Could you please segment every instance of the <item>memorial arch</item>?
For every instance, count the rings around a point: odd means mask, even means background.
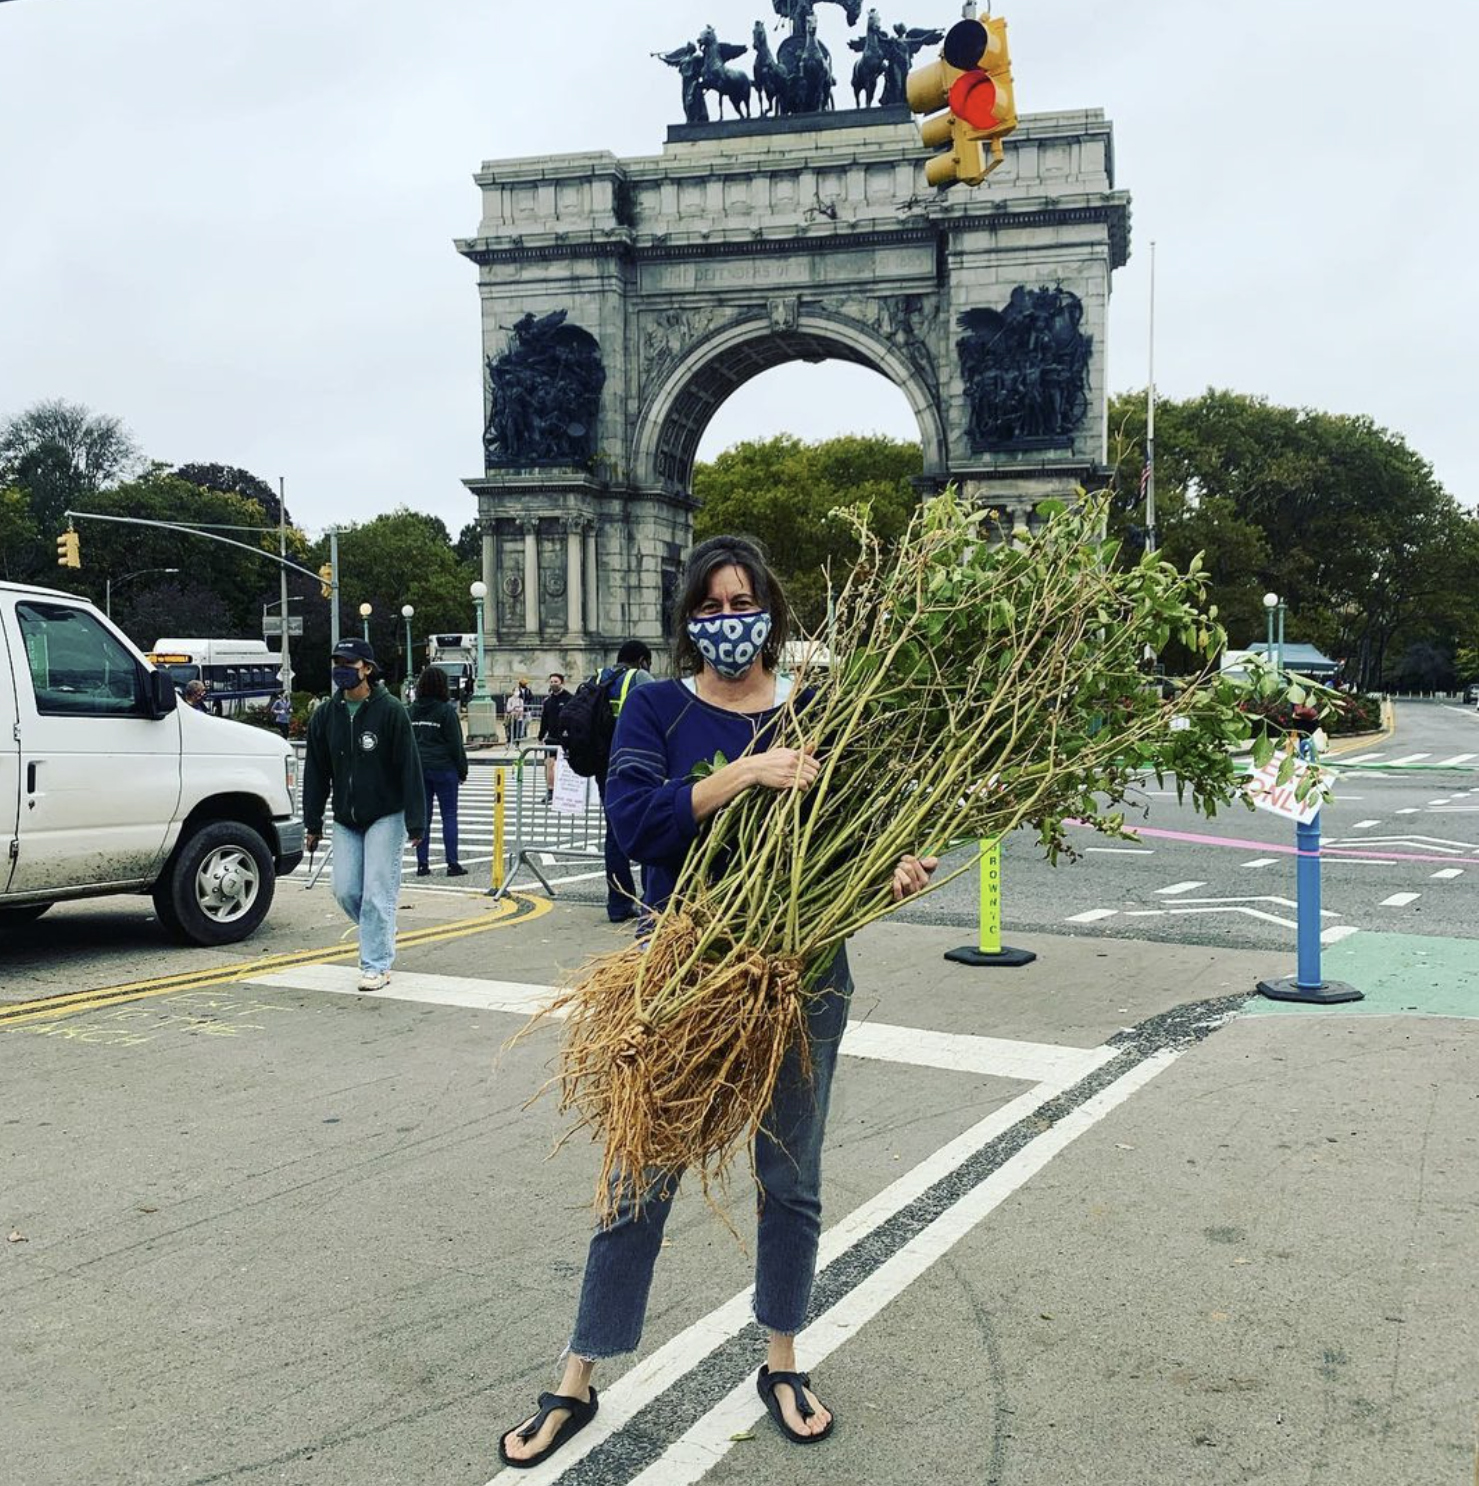
[[[1129,200],[1114,187],[1112,128],[1097,111],[1024,117],[1003,167],[984,188],[937,193],[924,184],[919,134],[906,110],[874,109],[805,120],[785,117],[673,126],[661,156],[624,161],[605,153],[486,162],[476,178],[484,203],[477,234],[456,245],[478,267],[485,391],[485,471],[465,483],[478,499],[493,687],[517,674],[590,671],[633,635],[660,647],[671,619],[665,610],[693,527],[692,465],[705,428],[722,401],[751,378],[790,361],[848,360],[886,376],[900,388],[918,420],[925,491],[952,481],[1014,522],[1042,500],[1094,481],[1106,460],[1105,338],[1111,275],[1128,258]]]

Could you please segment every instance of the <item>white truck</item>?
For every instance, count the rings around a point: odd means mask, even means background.
[[[449,690],[453,700],[465,702],[474,689],[478,658],[476,634],[444,633],[431,635],[428,642],[427,663],[443,670],[447,674]]]
[[[39,918],[57,901],[115,894],[148,893],[164,929],[180,940],[208,946],[237,942],[255,931],[271,906],[277,876],[292,872],[303,856],[304,830],[298,810],[296,754],[278,734],[202,713],[181,704],[170,674],[151,667],[128,639],[85,598],[37,587],[0,582],[0,944],[7,928]]]

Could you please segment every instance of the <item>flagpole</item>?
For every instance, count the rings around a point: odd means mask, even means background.
[[[1156,279],[1156,245],[1153,240],[1151,244],[1149,339],[1149,363],[1146,462],[1146,551],[1153,554],[1157,549],[1155,490],[1155,423],[1156,401],[1155,366],[1155,301]]]

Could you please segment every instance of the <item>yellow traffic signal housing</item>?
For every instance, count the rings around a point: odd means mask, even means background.
[[[326,599],[331,598],[333,593],[332,581],[333,577],[332,564],[326,563],[318,569],[321,582],[321,596]]]
[[[939,59],[911,71],[907,81],[907,97],[912,112],[937,115],[921,122],[923,144],[940,152],[926,163],[926,178],[931,185],[942,188],[958,183],[976,186],[1005,160],[1000,141],[1018,126],[1005,19],[993,16],[984,22],[969,18],[959,22],[947,33]],[[982,146],[990,142],[990,159]]]
[[[80,536],[74,529],[70,529],[59,535],[56,541],[58,555],[57,560],[59,566],[80,570]]]

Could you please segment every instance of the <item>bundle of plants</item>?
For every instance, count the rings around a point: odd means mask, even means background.
[[[1254,684],[1220,678],[1211,662],[1226,644],[1195,561],[1187,574],[1152,556],[1124,568],[1116,542],[1105,540],[1105,502],[1045,506],[1040,531],[1002,543],[985,540],[984,517],[950,492],[923,505],[897,547],[885,554],[862,513],[854,513],[858,562],[837,589],[822,665],[804,667],[778,724],[775,745],[815,750],[821,769],[810,790],[750,790],[709,822],[649,940],[593,962],[550,1011],[566,1018],[558,1085],[564,1109],[604,1147],[596,1207],[609,1220],[623,1195],[639,1199],[657,1174],[692,1170],[708,1195],[761,1128],[789,1053],[800,1077],[808,1072],[807,1012],[837,951],[850,936],[896,909],[892,878],[902,854],[935,855],[1031,827],[1051,858],[1070,851],[1065,825],[1071,820],[1122,836],[1126,796],[1147,772],[1168,776],[1207,814],[1237,797],[1247,780],[1230,747],[1250,736],[1240,705]],[[1175,641],[1202,659],[1203,669],[1168,698],[1146,673],[1144,658]],[[969,854],[936,874],[931,892],[977,865]]]

